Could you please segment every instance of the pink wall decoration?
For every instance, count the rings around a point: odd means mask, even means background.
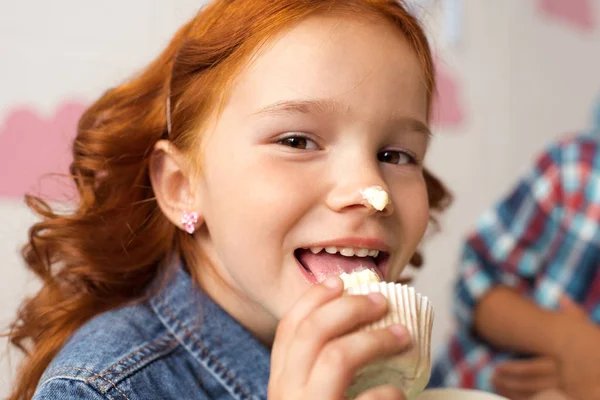
[[[593,116],[593,124],[596,129],[600,130],[600,95],[598,95],[595,106],[594,105]]]
[[[594,9],[593,0],[538,0],[538,8],[541,13],[563,21],[584,31],[591,31],[596,27],[596,23]]]
[[[71,160],[71,143],[76,133],[77,122],[85,107],[82,103],[75,102],[66,102],[58,106],[54,115],[46,117],[28,107],[18,108],[9,113],[0,126],[0,197],[20,197],[27,193],[42,194],[51,198],[62,198],[65,192],[69,192],[68,187],[54,179],[41,179],[45,173],[67,173],[69,164]]]
[[[437,82],[437,93],[434,102],[432,114],[433,123],[440,126],[449,127],[455,127],[464,124],[465,120],[465,108],[463,102],[462,85],[458,78],[447,70],[442,67],[439,62],[436,68]]]

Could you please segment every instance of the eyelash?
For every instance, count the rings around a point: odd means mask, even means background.
[[[312,139],[306,135],[298,133],[291,133],[277,140],[278,144],[289,147],[294,149],[305,150],[318,150],[322,148]],[[396,153],[400,157],[404,156],[408,158],[408,161],[405,163],[389,163],[395,165],[408,165],[410,164],[415,165],[420,163],[416,156],[412,153],[406,150],[385,150],[378,153],[377,157],[380,162],[386,162],[381,159],[385,153]],[[299,139],[302,141],[314,143],[314,149],[301,148],[295,147],[286,143],[286,141],[293,140],[297,140]]]

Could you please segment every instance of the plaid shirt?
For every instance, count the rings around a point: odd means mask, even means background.
[[[430,382],[430,387],[464,387],[492,391],[491,379],[495,364],[503,360],[525,357],[529,355],[507,353],[484,342],[471,329],[474,309],[479,299],[495,285],[502,284],[515,288],[543,308],[555,309],[562,294],[567,294],[585,308],[593,320],[600,323],[600,275],[598,271],[600,256],[600,130],[583,135],[565,138],[552,146],[538,158],[534,168],[516,187],[513,192],[482,217],[464,245],[455,288],[454,311],[457,322],[456,331],[438,355]]]

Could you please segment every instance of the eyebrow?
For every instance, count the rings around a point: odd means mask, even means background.
[[[351,114],[351,110],[337,101],[329,99],[315,99],[313,100],[291,100],[278,102],[267,106],[252,114],[257,116],[289,113],[312,114],[316,114],[335,113],[345,115]],[[403,126],[405,129],[423,134],[428,138],[432,137],[432,133],[428,126],[420,120],[408,117],[392,117],[395,124]]]
[[[329,99],[317,99],[313,100],[297,100],[283,101],[272,104],[263,108],[254,114],[256,115],[271,114],[276,114],[292,112],[305,114],[318,113],[337,113],[348,114],[349,110],[344,108],[339,102]]]

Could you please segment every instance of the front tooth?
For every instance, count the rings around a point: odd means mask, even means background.
[[[377,250],[369,250],[368,255],[368,256],[373,257],[377,257],[379,253],[379,251]]]
[[[329,246],[331,247],[325,247],[325,251],[330,254],[336,254],[338,251],[337,247]]]
[[[360,249],[356,249],[354,252],[355,255],[359,257],[367,257],[369,254],[369,250],[367,249],[362,248]]]
[[[345,256],[350,257],[354,256],[354,249],[352,248],[342,248],[340,251],[341,255]]]
[[[317,254],[323,250],[323,247],[311,247],[310,250],[313,254]]]

